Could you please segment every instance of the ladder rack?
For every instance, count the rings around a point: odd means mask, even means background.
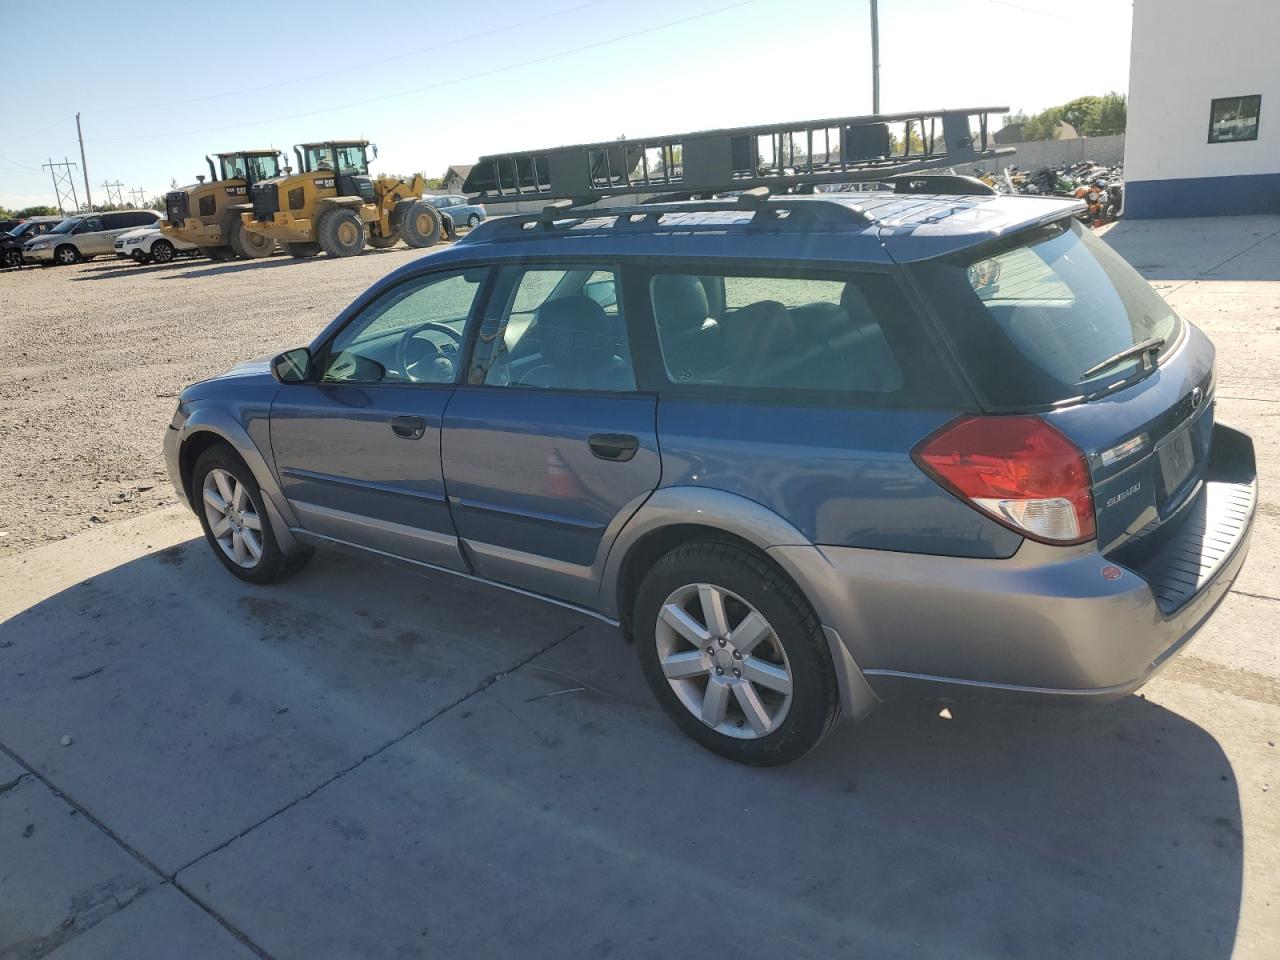
[[[1013,152],[1011,148],[993,146],[989,116],[1007,112],[1008,107],[982,107],[810,120],[559,147],[484,156],[472,169],[462,190],[476,201],[491,204],[569,199],[580,205],[615,196],[655,193],[688,199],[764,186],[774,193],[812,192],[817,185],[880,180],[896,175],[989,159]]]

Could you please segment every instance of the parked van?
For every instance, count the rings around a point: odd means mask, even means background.
[[[162,216],[154,210],[137,210],[84,214],[67,218],[47,234],[30,241],[23,246],[23,259],[50,264],[69,265],[98,256],[113,256],[116,237],[130,230],[155,224]]]

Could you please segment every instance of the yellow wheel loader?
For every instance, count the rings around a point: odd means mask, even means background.
[[[210,182],[197,176],[197,183],[168,192],[165,196],[165,218],[159,222],[162,233],[197,245],[205,255],[216,261],[237,257],[252,259],[268,256],[276,249],[274,240],[259,234],[250,233],[244,226],[241,214],[250,209],[249,192],[254,183],[278,177],[283,167],[283,152],[273,148],[220,153],[206,157],[210,172]]]
[[[246,231],[281,243],[293,257],[311,257],[322,251],[333,257],[359,255],[367,245],[377,248],[389,247],[402,239],[412,247],[431,247],[450,226],[435,207],[421,199],[427,184],[420,174],[407,180],[369,176],[369,148],[376,158],[376,147],[364,140],[307,143],[294,147],[299,172],[254,184],[250,192],[252,209],[241,215]]]

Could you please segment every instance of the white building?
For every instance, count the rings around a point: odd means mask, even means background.
[[[1280,0],[1134,0],[1129,96],[1125,154],[1126,216],[1157,217],[1260,213],[1280,213]]]

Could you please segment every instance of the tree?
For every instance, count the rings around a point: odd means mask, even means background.
[[[1113,91],[1097,99],[1097,103],[1086,120],[1083,133],[1088,136],[1108,136],[1125,132],[1127,121],[1127,101],[1125,95]]]

